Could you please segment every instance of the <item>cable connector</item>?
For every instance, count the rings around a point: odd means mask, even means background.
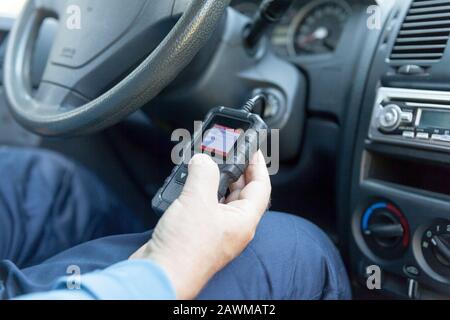
[[[261,104],[261,110],[264,110],[266,106],[267,102],[267,98],[265,94],[261,93],[259,94],[247,101],[247,103],[241,109],[247,112],[252,113],[254,109],[259,105],[257,104]]]

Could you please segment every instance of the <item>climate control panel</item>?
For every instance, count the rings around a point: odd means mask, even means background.
[[[414,299],[432,297],[433,293],[430,288],[437,289],[439,293],[450,293],[450,219],[442,218],[427,218],[412,209],[408,203],[401,203],[403,208],[408,208],[408,216],[395,204],[388,200],[381,200],[371,203],[363,209],[359,219],[355,220],[355,227],[361,229],[360,237],[356,237],[365,256],[363,260],[358,260],[363,269],[369,265],[377,265],[382,269],[386,277],[383,283],[385,289]]]

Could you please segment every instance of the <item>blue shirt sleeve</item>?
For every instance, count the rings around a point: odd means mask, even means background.
[[[172,300],[176,298],[175,291],[164,270],[154,263],[146,260],[129,260],[114,265],[104,270],[95,272],[80,276],[78,289],[69,290],[67,285],[69,278],[67,277],[59,279],[56,284],[53,291],[27,295],[17,298],[20,300],[123,300]]]

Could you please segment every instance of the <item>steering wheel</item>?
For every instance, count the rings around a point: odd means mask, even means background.
[[[46,136],[70,136],[88,134],[111,126],[138,109],[157,95],[188,65],[212,34],[231,0],[70,0],[28,0],[10,35],[5,59],[4,74],[4,84],[10,108],[17,121],[32,132]],[[48,17],[58,18],[59,27],[42,80],[37,91],[32,87],[30,73],[33,49],[42,23]],[[182,15],[167,35],[157,37],[153,34],[162,28],[167,19]],[[141,53],[142,44],[151,41],[157,42],[150,52]],[[105,86],[98,97],[93,96],[101,86]],[[117,83],[108,88],[106,84],[117,78]]]

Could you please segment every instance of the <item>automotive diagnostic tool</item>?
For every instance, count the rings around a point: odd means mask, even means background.
[[[256,105],[261,104],[264,106],[266,102],[266,96],[261,94],[248,101],[242,109],[236,109],[224,107],[220,107],[213,110],[209,113],[205,120],[202,132],[197,132],[191,144],[191,148],[192,154],[196,154],[201,153],[209,155],[218,164],[220,171],[220,180],[218,192],[218,198],[219,200],[225,197],[228,191],[230,185],[238,180],[246,170],[253,155],[261,146],[267,137],[267,126],[260,116],[252,112]],[[164,185],[157,193],[152,201],[152,206],[155,211],[160,214],[164,213],[167,209],[180,195],[188,176],[188,164],[184,160],[183,163],[174,168],[171,175],[166,179]]]

